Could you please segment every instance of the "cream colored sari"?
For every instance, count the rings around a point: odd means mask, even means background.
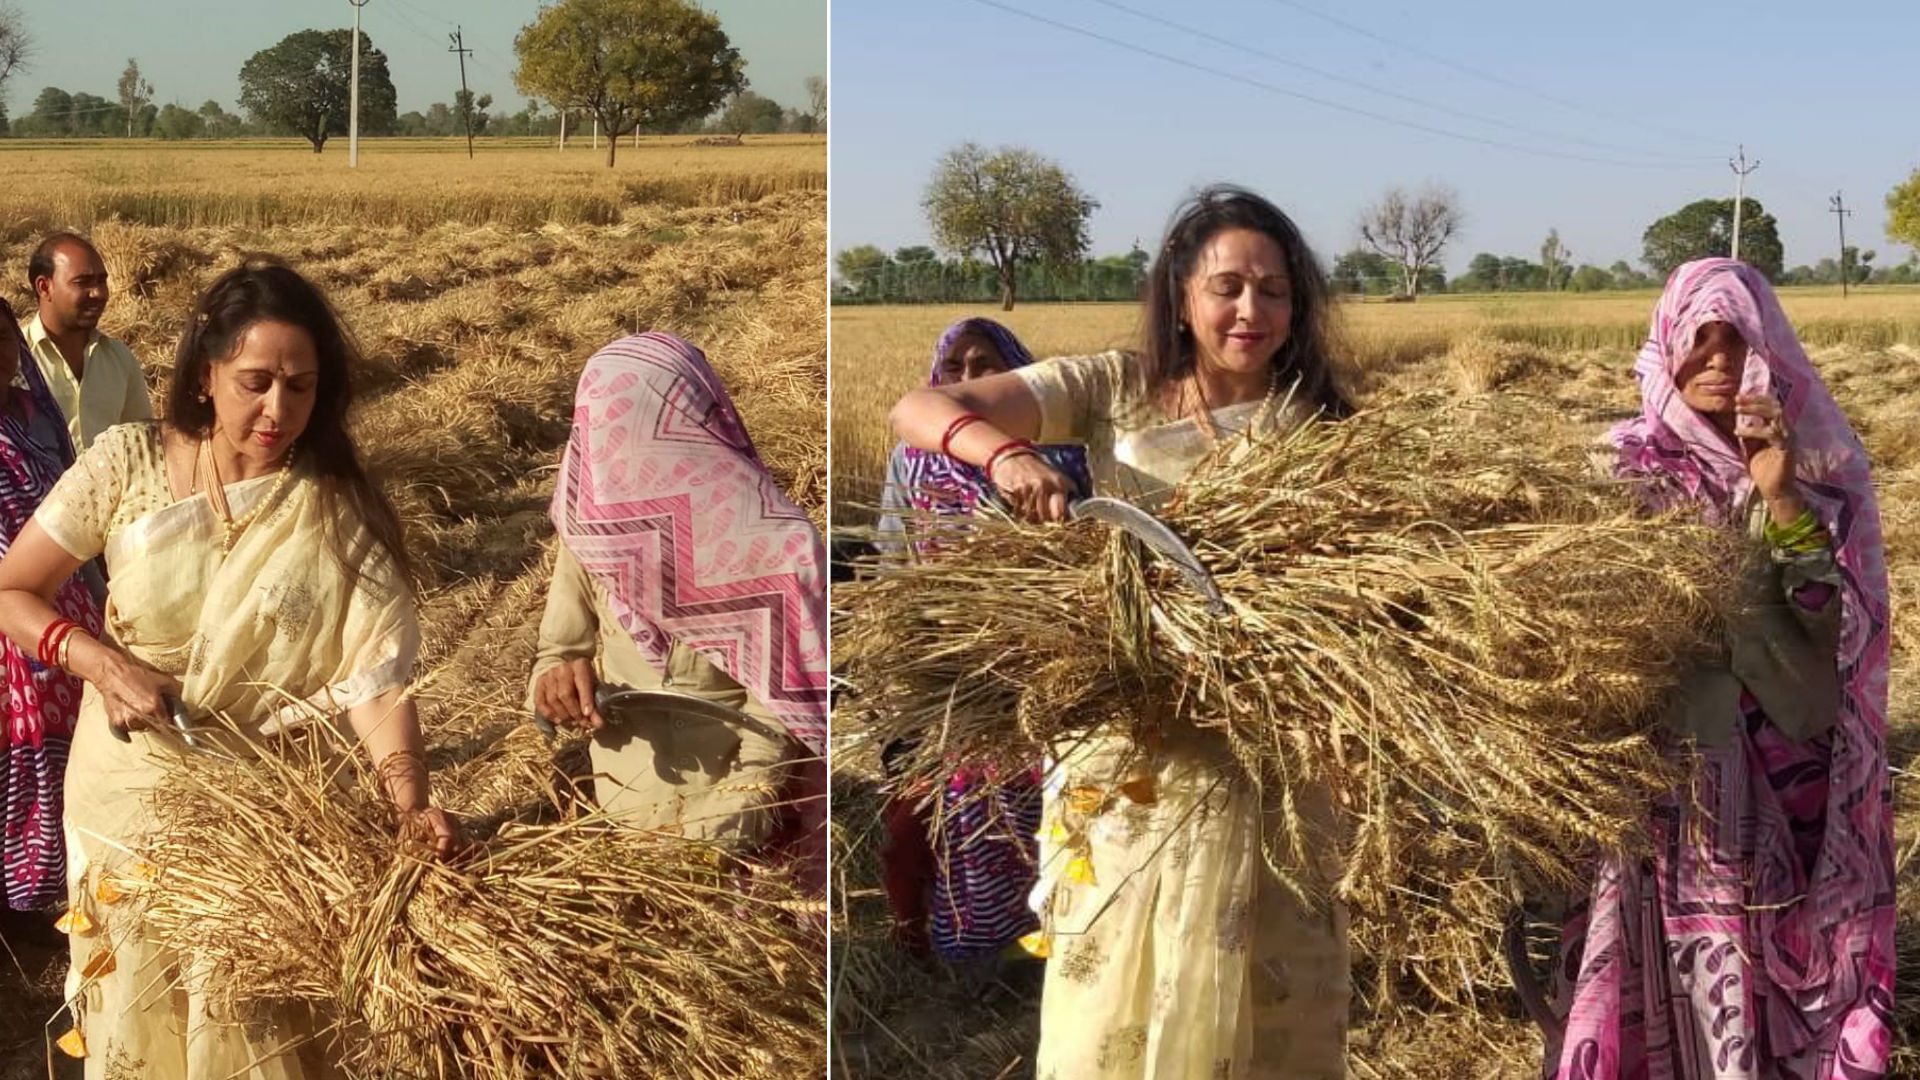
[[[316,482],[300,471],[281,486],[276,475],[226,486],[224,493],[235,521],[256,514],[226,552],[227,529],[203,494],[174,502],[168,492],[157,424],[115,427],[92,446],[36,512],[36,520],[69,553],[84,560],[104,551],[111,575],[106,621],[109,638],[136,658],[182,680],[184,702],[196,717],[222,711],[244,733],[264,735],[313,715],[332,717],[406,683],[421,639],[410,594],[385,555],[365,559],[357,578],[340,569],[326,542]],[[154,823],[146,797],[170,769],[194,766],[176,735],[136,731],[127,744],[112,737],[101,697],[86,686],[66,780],[72,966],[68,989],[80,1038],[65,1044],[84,1053],[88,1080],[125,1076],[186,1080],[303,1077],[297,1055],[282,1052],[299,1038],[292,1024],[270,1020],[241,1026],[215,1014],[206,988],[219,974],[199,968],[192,957],[144,939],[119,882],[151,872],[136,857]],[[235,737],[209,740],[229,752],[252,753]]]
[[[1259,800],[1218,733],[1200,731],[1176,717],[1164,723],[1163,741],[1150,755],[1137,755],[1130,733],[1107,729],[1055,748],[1040,842],[1041,875],[1032,897],[1044,927],[1030,944],[1049,955],[1035,1070],[1038,1080],[1321,1080],[1342,1079],[1351,982],[1346,912],[1337,905],[1318,911],[1298,901],[1264,864]],[[1157,506],[1212,449],[1214,440],[1192,419],[1174,419],[1128,400],[1134,358],[1118,352],[1037,363],[1018,370],[1042,410],[1040,441],[1084,443],[1098,491]],[[1306,419],[1305,407],[1251,403],[1212,410],[1212,426],[1223,433],[1284,431]],[[1321,790],[1300,810],[1324,832],[1332,828],[1330,794]]]

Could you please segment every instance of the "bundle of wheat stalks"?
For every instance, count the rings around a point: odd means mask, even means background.
[[[162,828],[143,857],[160,871],[142,890],[146,931],[211,963],[220,1007],[241,1019],[284,1004],[307,1005],[325,1024],[326,1053],[358,1078],[473,1077],[488,1080],[540,1077],[790,1078],[819,1075],[824,1063],[825,948],[818,926],[824,909],[769,872],[748,876],[704,845],[622,829],[592,814],[563,814],[552,752],[539,738],[516,738],[458,778],[442,801],[481,809],[474,850],[444,865],[396,841],[393,817],[363,754],[316,729],[247,761],[192,757],[155,795]]]
[[[1654,741],[1654,721],[1681,673],[1719,639],[1749,547],[1734,535],[1675,516],[1645,517],[1626,488],[1600,477],[1582,446],[1544,439],[1535,406],[1507,399],[1449,403],[1416,397],[1253,445],[1229,445],[1202,466],[1160,511],[1215,576],[1229,610],[1217,615],[1171,571],[1098,523],[1053,527],[984,520],[945,540],[940,554],[835,591],[835,645],[848,695],[873,743],[917,737],[910,770],[929,780],[962,759],[1029,765],[1083,731],[1130,731],[1142,746],[1169,716],[1222,731],[1263,800],[1267,859],[1284,881],[1312,901],[1333,897],[1353,906],[1360,952],[1398,971],[1410,960],[1438,991],[1492,968],[1503,915],[1516,894],[1578,886],[1597,852],[1635,848],[1651,800],[1683,779]],[[1325,788],[1335,797],[1337,828],[1315,828],[1298,807]]]

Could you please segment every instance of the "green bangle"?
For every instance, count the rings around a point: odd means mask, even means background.
[[[1763,537],[1771,547],[1797,553],[1820,549],[1828,545],[1825,529],[1811,509],[1806,509],[1792,522],[1784,526],[1778,526],[1769,519],[1764,526]]]

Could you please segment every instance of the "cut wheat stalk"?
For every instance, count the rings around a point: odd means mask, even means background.
[[[961,531],[946,525],[937,557],[889,567],[834,594],[836,659],[869,746],[910,737],[907,772],[931,782],[958,760],[1029,766],[1079,734],[1103,729],[1142,734],[1169,721],[1218,730],[1263,800],[1267,862],[1282,881],[1312,903],[1337,899],[1353,909],[1360,957],[1389,975],[1409,972],[1450,997],[1498,974],[1498,926],[1516,896],[1576,888],[1601,853],[1639,850],[1651,803],[1685,784],[1681,758],[1657,743],[1657,717],[1684,671],[1716,650],[1750,544],[1680,515],[1644,516],[1630,491],[1594,472],[1584,446],[1552,446],[1529,431],[1528,404],[1505,398],[1455,402],[1410,397],[1338,423],[1313,423],[1259,445],[1222,448],[1160,511],[1207,565],[1229,607],[1218,616],[1174,575],[1098,525],[1038,526],[981,517]],[[1297,809],[1311,791],[1332,791],[1338,825],[1316,830]]]

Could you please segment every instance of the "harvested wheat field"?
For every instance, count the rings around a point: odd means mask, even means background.
[[[826,140],[790,136],[709,149],[681,140],[645,140],[610,171],[582,144],[559,156],[550,145],[486,146],[475,163],[450,141],[363,142],[360,175],[348,173],[342,153],[315,157],[297,142],[147,150],[32,147],[0,150],[13,185],[0,209],[0,258],[8,301],[31,311],[24,280],[28,250],[48,227],[87,231],[109,265],[114,294],[101,325],[141,356],[158,401],[175,341],[196,291],[248,252],[279,254],[327,290],[367,356],[354,426],[370,464],[391,490],[432,580],[422,596],[421,709],[438,799],[496,842],[486,873],[390,877],[397,894],[417,897],[421,932],[445,942],[471,941],[473,897],[490,896],[488,918],[539,927],[541,887],[528,873],[594,847],[589,864],[630,869],[623,883],[596,879],[558,916],[582,927],[620,906],[607,898],[627,888],[650,915],[659,978],[648,980],[658,1012],[594,1022],[634,1030],[634,1053],[681,1054],[680,1076],[819,1076],[825,975],[819,940],[790,909],[808,906],[773,889],[752,917],[711,863],[569,824],[554,776],[569,765],[570,747],[547,748],[521,709],[554,544],[546,506],[570,419],[573,386],[588,355],[611,339],[649,328],[681,334],[706,349],[781,485],[822,524],[826,508]],[[0,974],[0,1076],[42,1076],[50,1067],[41,1027],[57,1010],[65,953],[41,949]],[[439,960],[442,1015],[476,990],[514,1000],[540,1023],[567,1021],[562,969],[509,986],[482,954],[460,956],[450,946]],[[537,1075],[564,1067],[488,1043],[479,1022],[436,1044],[419,1029],[388,1060],[450,1075]],[[368,1010],[406,1017],[409,982],[367,975]],[[570,946],[531,933],[508,963],[555,963]],[[656,945],[674,927],[688,957],[731,956],[726,964],[676,963]],[[746,985],[773,985],[780,999],[755,1005],[738,996]],[[386,870],[357,864],[327,868],[349,883]],[[369,811],[363,798],[327,821],[332,828]],[[531,805],[546,824],[509,825]],[[283,976],[301,965],[258,956]],[[270,813],[299,814],[292,796]],[[240,791],[239,779],[207,790]]]
[[[1560,449],[1582,444],[1638,407],[1630,368],[1655,295],[1581,299],[1554,297],[1447,298],[1410,305],[1352,304],[1341,313],[1363,398],[1371,404],[1422,391],[1476,408],[1494,408],[1516,425],[1508,445]],[[1037,983],[1031,972],[952,971],[905,962],[888,940],[888,915],[878,876],[877,769],[862,735],[836,718],[836,745],[857,751],[836,757],[835,1065],[843,1076],[1027,1077],[1037,1033]],[[1873,454],[1881,496],[1897,614],[1889,734],[1897,803],[1897,852],[1902,880],[1898,1009],[1906,1035],[1893,1075],[1920,1078],[1920,888],[1912,885],[1920,853],[1920,643],[1905,612],[1920,595],[1920,445],[1911,418],[1920,407],[1920,291],[1868,290],[1854,296],[1790,290],[1782,294],[1816,361]],[[1349,1052],[1350,1072],[1359,1078],[1524,1078],[1538,1075],[1540,1040],[1496,959],[1500,923],[1469,893],[1460,893],[1467,930],[1417,923],[1401,938],[1386,942],[1356,923],[1356,1024]],[[945,308],[842,308],[835,314],[834,490],[836,527],[868,524],[888,445],[885,410],[901,391],[924,380],[930,345],[942,327],[961,315],[999,313]],[[1039,357],[1127,344],[1136,309],[1114,305],[1031,305],[1003,317]],[[943,650],[898,657],[887,673],[905,685],[920,668],[982,660],[956,637]],[[1091,701],[1102,693],[1084,678],[1053,684]],[[1040,633],[1060,631],[1083,610],[1070,601]],[[1482,948],[1424,954],[1420,944],[1477,942]],[[1044,722],[1050,711],[1023,700],[1021,722]],[[1554,945],[1550,932],[1532,939],[1536,961],[1543,961]],[[1023,661],[1003,658],[992,669],[1016,679]],[[1236,509],[1185,506],[1180,513],[1237,513]],[[1026,550],[1070,555],[1065,542]],[[836,659],[859,660],[837,636]],[[1398,970],[1381,972],[1370,957],[1391,958]]]

